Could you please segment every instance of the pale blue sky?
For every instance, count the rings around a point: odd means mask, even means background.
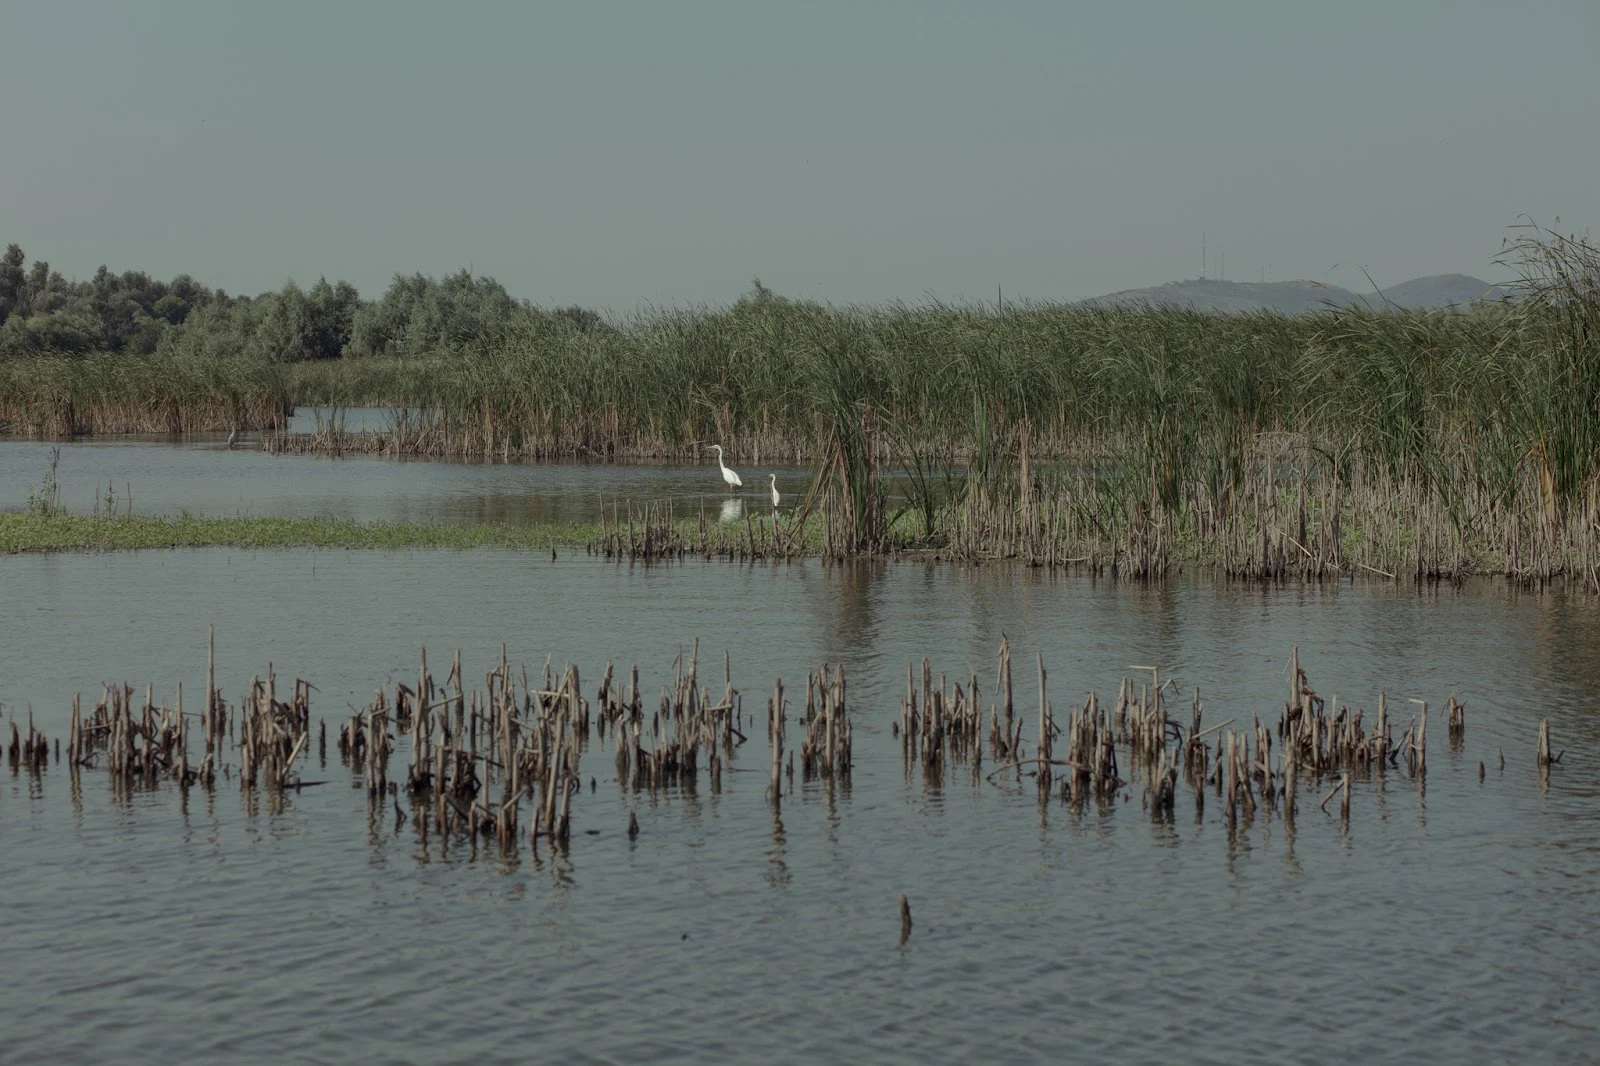
[[[1234,279],[1307,277],[1363,289],[1362,265],[1382,284],[1456,270],[1498,279],[1490,259],[1520,212],[1578,227],[1600,223],[1599,6],[1596,0],[1301,2],[908,3],[602,2],[561,4],[328,0],[261,3],[0,1],[0,237],[81,277],[103,262],[255,292],[326,273],[376,295],[395,271],[441,273],[468,265],[536,301],[613,307],[733,300],[754,275],[783,293],[842,301],[1007,295],[1068,300],[1195,274],[1202,230]]]

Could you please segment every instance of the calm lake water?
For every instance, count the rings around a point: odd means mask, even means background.
[[[306,776],[330,782],[271,803],[223,782],[213,795],[162,788],[116,803],[105,775],[50,769],[39,779],[0,768],[0,894],[7,920],[0,980],[4,1063],[100,1061],[401,1062],[835,1061],[892,1062],[1592,1062],[1600,1016],[1600,605],[1585,597],[1516,595],[1488,582],[1426,598],[1382,586],[1267,591],[1188,580],[1150,589],[999,566],[692,563],[650,568],[535,555],[199,551],[0,557],[0,704],[63,735],[74,691],[93,697],[103,679],[203,692],[206,623],[217,624],[218,678],[230,700],[266,663],[318,685],[312,714],[335,723],[395,679],[414,678],[420,642],[439,663],[458,646],[479,679],[506,641],[514,663],[578,662],[591,691],[607,660],[638,662],[647,692],[669,681],[674,653],[698,636],[703,661],[728,653],[749,714],[777,675],[793,685],[824,660],[847,664],[857,744],[850,789],[796,784],[777,821],[763,796],[767,747],[754,733],[722,795],[674,790],[653,799],[618,788],[609,748],[584,755],[571,853],[561,858],[421,839],[389,815],[369,823],[365,793],[335,758]],[[976,667],[988,693],[1002,633],[1016,649],[1021,707],[1033,712],[1032,654],[1044,654],[1057,713],[1092,687],[1108,698],[1133,664],[1156,664],[1207,701],[1206,723],[1277,717],[1293,644],[1319,692],[1371,708],[1383,688],[1404,725],[1411,697],[1467,702],[1465,748],[1451,753],[1435,716],[1426,788],[1400,771],[1356,787],[1348,833],[1304,795],[1297,833],[1264,816],[1231,832],[1215,799],[1200,816],[1182,788],[1172,822],[1153,821],[1137,795],[1103,807],[1039,806],[1031,783],[907,780],[891,730],[909,657],[956,675]],[[1542,789],[1532,759],[1541,716],[1567,755]],[[916,928],[900,946],[896,893],[910,896]]]
[[[739,465],[745,486],[731,502],[714,457],[703,463],[474,463],[388,460],[371,456],[270,455],[253,446],[228,450],[224,439],[184,442],[115,438],[62,444],[57,472],[62,502],[72,513],[92,513],[97,505],[104,510],[108,481],[119,512],[127,509],[130,496],[135,514],[314,516],[370,521],[527,524],[594,521],[617,500],[620,504],[670,501],[680,513],[692,517],[703,507],[712,520],[770,511],[769,474],[775,474],[785,508],[797,504],[811,486],[810,471],[791,465]],[[25,509],[50,465],[51,442],[0,439],[0,511]]]

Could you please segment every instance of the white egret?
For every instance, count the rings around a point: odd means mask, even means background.
[[[769,475],[771,484],[771,497],[774,510],[778,509],[780,502],[780,495],[775,484],[775,474]]]
[[[714,444],[710,446],[716,451],[722,478],[728,487],[731,494],[734,487],[742,487],[742,481],[737,473],[726,466],[723,460],[722,449],[720,445]]]
[[[232,450],[236,445],[238,433],[237,425],[234,425],[227,440],[227,447]]]

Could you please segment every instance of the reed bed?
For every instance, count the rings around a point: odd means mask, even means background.
[[[1090,456],[1150,445],[1176,459],[1184,445],[1237,430],[1241,447],[1255,432],[1382,431],[1373,448],[1405,448],[1407,437],[1441,416],[1454,417],[1459,397],[1543,367],[1551,321],[1529,309],[1487,308],[1468,314],[1362,310],[1289,317],[1268,313],[1224,316],[1173,309],[1083,308],[1049,304],[840,307],[788,304],[779,307],[663,311],[621,321],[611,331],[495,337],[450,355],[305,363],[289,369],[296,403],[343,407],[377,405],[395,409],[392,428],[277,440],[282,449],[366,451],[393,455],[634,458],[693,455],[698,441],[719,441],[732,462],[816,458],[860,433],[860,418],[870,410],[884,448],[895,455],[982,462],[1007,450],[1016,423],[1031,419],[1036,456]]]
[[[1600,251],[1584,241],[1533,230],[1506,253],[1523,274],[1522,300],[1461,313],[1355,309],[1296,317],[1039,304],[833,307],[766,299],[723,309],[660,310],[587,331],[539,326],[481,338],[445,355],[392,359],[348,359],[257,370],[184,364],[168,383],[161,364],[105,360],[57,361],[35,376],[18,361],[0,368],[0,418],[39,426],[126,421],[148,406],[148,422],[190,427],[219,419],[280,427],[263,441],[269,450],[496,457],[697,457],[705,441],[720,441],[734,464],[809,459],[816,473],[802,510],[822,516],[820,553],[841,556],[923,549],[964,559],[1009,558],[1149,579],[1195,564],[1253,581],[1317,580],[1359,573],[1399,580],[1446,581],[1492,572],[1532,586],[1555,582],[1600,587]],[[281,409],[288,400],[343,406],[377,402],[395,409],[389,428],[348,434],[335,418],[312,435],[282,433]],[[775,522],[764,553],[794,555]]]
[[[1219,315],[1165,308],[1091,308],[1046,304],[833,307],[781,301],[649,313],[595,331],[545,330],[489,337],[447,356],[308,364],[296,369],[296,399],[337,406],[379,403],[397,409],[393,429],[284,439],[282,448],[365,450],[392,454],[507,456],[686,456],[708,439],[722,442],[730,460],[756,463],[798,457],[851,464],[907,463],[930,484],[956,460],[983,472],[1018,455],[1017,427],[1030,426],[1033,458],[1069,459],[1146,483],[1142,498],[1173,507],[1193,482],[1206,482],[1213,497],[1246,476],[1274,437],[1302,442],[1347,480],[1351,462],[1429,480],[1456,462],[1483,494],[1504,493],[1529,464],[1544,471],[1556,495],[1571,495],[1592,470],[1595,424],[1592,326],[1600,312],[1600,259],[1586,243],[1535,233],[1508,254],[1526,276],[1524,301],[1466,313],[1358,309],[1294,317],[1271,314]]]
[[[178,435],[231,430],[269,430],[282,427],[293,409],[290,375],[282,365],[236,360],[110,354],[83,357],[47,356],[0,360],[0,432],[62,438],[91,434],[158,433]]]
[[[570,846],[589,753],[609,756],[609,777],[623,796],[658,796],[666,791],[723,793],[739,773],[754,773],[774,817],[799,780],[829,790],[851,788],[855,728],[866,712],[850,704],[844,666],[826,663],[805,672],[804,701],[778,678],[765,698],[766,749],[737,766],[746,745],[763,746],[724,651],[719,674],[705,670],[697,641],[677,655],[669,682],[647,696],[636,664],[623,673],[608,662],[598,685],[586,689],[577,666],[512,667],[504,646],[475,683],[457,650],[440,680],[421,650],[415,680],[395,681],[336,724],[335,758],[368,796],[368,818],[410,825],[423,841],[492,840],[504,849]],[[1393,777],[1426,789],[1429,704],[1411,699],[1399,715],[1381,691],[1373,712],[1316,691],[1295,647],[1286,668],[1287,693],[1274,718],[1239,714],[1209,725],[1199,689],[1184,697],[1158,667],[1133,666],[1110,703],[1090,692],[1057,715],[1042,656],[1031,665],[1037,689],[1021,695],[1014,684],[1010,641],[1001,642],[988,704],[975,671],[952,680],[924,660],[907,663],[905,694],[888,731],[897,738],[906,782],[939,791],[962,779],[978,790],[1032,785],[1040,805],[1116,808],[1138,793],[1149,817],[1170,822],[1185,795],[1198,821],[1215,802],[1230,829],[1277,817],[1291,830],[1312,806],[1348,827],[1357,787]],[[208,650],[206,694],[199,711],[185,711],[181,684],[172,703],[157,700],[154,689],[107,683],[91,710],[74,698],[64,760],[79,798],[82,772],[104,771],[117,795],[163,786],[215,790],[227,781],[282,802],[286,794],[324,783],[304,775],[329,768],[328,722],[312,718],[313,685],[298,679],[282,697],[273,666],[244,685],[236,702],[225,699]],[[63,763],[62,749],[34,727],[30,712],[25,734],[13,719],[7,752],[13,773],[44,774]],[[1553,750],[1548,721],[1540,720],[1531,760],[1543,789],[1565,753]],[[1466,736],[1466,708],[1452,693],[1444,705],[1450,749],[1459,754]],[[627,835],[639,835],[637,817],[630,817]]]
[[[1459,483],[1425,483],[1359,467],[1346,482],[1297,464],[1293,455],[1279,454],[1221,498],[1209,495],[1201,485],[1170,509],[1091,474],[1034,475],[1031,490],[1025,474],[1009,485],[994,479],[973,483],[937,511],[931,526],[917,522],[918,541],[959,559],[1017,559],[1040,566],[1076,566],[1113,577],[1158,579],[1192,566],[1211,568],[1230,578],[1279,584],[1363,576],[1418,583],[1456,583],[1476,575],[1499,575],[1524,586],[1568,585],[1600,592],[1600,497],[1588,497],[1567,509],[1548,506],[1535,482],[1527,482],[1495,504],[1470,496]],[[1441,496],[1461,489],[1452,506]]]

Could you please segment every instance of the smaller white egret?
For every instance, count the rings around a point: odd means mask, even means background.
[[[710,446],[716,451],[722,478],[728,487],[731,494],[734,487],[742,487],[742,481],[737,473],[726,466],[723,459],[722,449],[720,445],[714,444]]]
[[[775,474],[769,475],[771,484],[771,497],[774,510],[778,509],[780,502],[780,495],[775,484]]]
[[[227,447],[232,450],[236,445],[238,433],[237,425],[234,425],[231,429],[230,434],[227,440]]]

